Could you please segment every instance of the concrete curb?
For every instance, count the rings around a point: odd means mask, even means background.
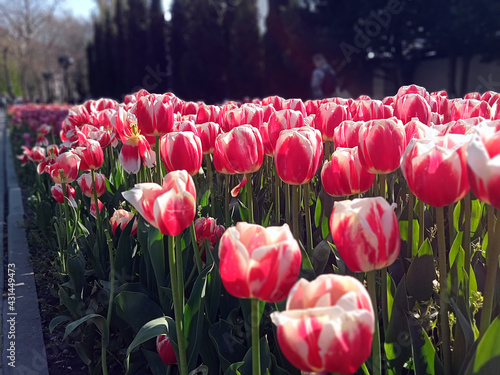
[[[3,375],[18,374],[49,375],[48,369],[36,288],[34,273],[29,261],[29,251],[24,224],[24,213],[21,190],[18,184],[13,161],[13,156],[7,129],[5,112],[0,112],[0,119],[1,145],[4,152],[2,163],[0,167],[1,183],[0,193],[2,193],[1,199],[7,198],[9,203],[0,205],[2,216],[0,220],[7,219],[7,249],[2,248],[2,254],[7,250],[7,257],[1,257],[7,264],[7,276],[12,275],[15,281],[12,292],[15,296],[15,302],[9,301],[5,294],[2,302],[2,320],[1,324],[2,342],[2,355],[0,361],[0,371]],[[6,278],[2,277],[3,290],[9,292],[10,285],[3,285]],[[2,274],[4,271],[4,264],[2,264]]]

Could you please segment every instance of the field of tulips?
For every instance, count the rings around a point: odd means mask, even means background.
[[[413,85],[401,87],[395,95],[382,100],[333,98],[305,101],[274,96],[245,103],[229,102],[219,105],[183,101],[171,93],[159,95],[142,90],[126,97],[123,104],[105,98],[70,108],[60,125],[61,107],[42,116],[26,115],[16,106],[9,109],[14,129],[31,128],[19,159],[37,177],[29,201],[36,214],[39,228],[56,256],[53,265],[60,281],[55,290],[66,313],[51,320],[50,331],[64,330],[64,338],[74,347],[91,374],[329,374],[497,374],[500,363],[499,269],[500,237],[500,92],[473,93],[451,100],[444,91],[432,93]]]

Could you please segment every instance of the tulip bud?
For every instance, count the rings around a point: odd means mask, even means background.
[[[94,196],[93,192],[92,179],[91,173],[85,173],[80,176],[77,180],[77,182],[85,196],[93,198]],[[104,175],[99,173],[95,173],[95,180],[97,195],[99,197],[105,193],[106,189],[106,179]]]
[[[177,361],[170,338],[169,338],[164,334],[161,335],[157,336],[156,343],[156,348],[159,355],[163,362],[167,365],[177,364]]]
[[[110,217],[110,222],[112,229],[112,233],[115,234],[116,228],[121,227],[119,228],[123,231],[130,221],[130,220],[134,220],[134,223],[132,225],[131,235],[135,235],[137,233],[137,229],[138,223],[137,219],[133,213],[122,209],[117,209],[119,210],[115,210],[111,218]]]
[[[62,188],[62,184],[58,183],[55,184],[55,185],[51,187],[51,193],[53,197],[56,201],[60,203],[64,203],[64,196]],[[66,187],[66,196],[68,200],[69,205],[73,207],[77,207],[76,201],[75,200],[76,196],[76,192],[75,190],[71,185],[67,184]]]

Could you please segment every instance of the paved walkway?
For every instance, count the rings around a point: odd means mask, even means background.
[[[0,278],[3,292],[1,322],[1,342],[0,373],[6,375],[48,375],[45,347],[43,338],[35,280],[33,270],[29,263],[29,251],[25,232],[23,224],[24,212],[21,193],[15,172],[12,152],[8,135],[5,111],[0,110],[0,255]]]

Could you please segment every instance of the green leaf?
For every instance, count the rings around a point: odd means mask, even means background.
[[[148,233],[148,250],[152,265],[154,270],[155,276],[157,281],[160,286],[166,286],[166,259],[165,261],[166,252],[164,248],[163,234],[156,228],[150,225]]]
[[[396,288],[395,284],[392,278],[389,273],[388,271],[387,274],[387,305],[389,322],[391,318],[392,308],[393,308],[394,296]]]
[[[49,331],[52,335],[54,329],[59,325],[63,323],[71,320],[71,318],[69,316],[65,315],[61,315],[53,318],[49,324]]]
[[[264,227],[268,227],[269,226],[270,218],[271,213],[274,206],[274,202],[272,202],[270,207],[262,223],[263,228]]]
[[[411,346],[412,346],[415,375],[439,375],[444,374],[444,368],[439,359],[435,351],[434,347],[427,334],[423,329],[418,321],[414,317],[409,315],[408,318],[408,325],[410,330]]]
[[[153,375],[165,375],[167,372],[168,367],[167,366],[162,360],[158,353],[155,350],[154,352],[143,348],[141,350],[149,365],[150,370]]]
[[[483,209],[484,203],[477,199],[471,201],[471,207],[472,205],[471,214],[471,237],[473,237],[479,226],[482,216]]]
[[[88,321],[94,323],[99,330],[102,336],[104,341],[107,342],[109,338],[109,331],[107,327],[107,323],[105,318],[101,315],[97,314],[89,314],[67,325],[65,331],[64,335],[63,340],[82,324]]]
[[[244,356],[247,350],[245,343],[245,339],[236,335],[233,326],[227,320],[222,320],[212,325],[208,330],[210,338],[217,352],[223,373],[225,372],[230,365],[241,360]]]
[[[325,216],[324,215],[321,223],[322,237],[325,238],[330,234],[329,219]]]
[[[210,190],[208,189],[207,189],[201,198],[200,203],[201,206],[204,207],[208,206],[210,194]]]
[[[116,314],[122,318],[133,330],[138,331],[146,323],[163,315],[162,309],[144,293],[127,291],[121,291],[114,299]]]
[[[418,252],[418,255],[419,257],[423,255],[429,255],[433,256],[433,250],[428,238],[426,238],[424,242],[422,244]]]
[[[409,267],[406,280],[407,280],[407,290],[409,295],[413,297],[418,301],[429,301],[434,291],[433,286],[433,282],[436,277],[436,273],[434,263],[434,256],[425,254],[413,259]]]
[[[131,230],[134,223],[134,219],[129,222],[121,233],[119,239],[115,255],[114,263],[116,272],[116,279],[122,283],[129,282],[134,279],[133,270],[133,257],[135,253],[135,242],[131,234]]]
[[[244,363],[242,360],[241,362],[237,362],[230,365],[226,371],[225,370],[224,375],[241,375],[241,373],[239,370],[239,369],[243,364]]]
[[[184,314],[185,334],[188,338],[187,342],[188,348],[188,365],[191,367],[196,365],[199,353],[198,352],[199,346],[202,341],[202,332],[201,327],[203,323],[203,308],[200,309],[202,300],[204,299],[207,282],[207,276],[213,269],[213,264],[203,270],[197,278],[196,280],[189,299],[185,307]],[[195,316],[197,318],[194,325],[192,325]]]
[[[462,201],[458,201],[455,206],[455,208],[453,214],[454,223],[454,227],[457,232],[459,232],[464,229],[462,227],[463,221],[463,213],[462,216],[462,220],[460,220],[461,213],[461,209]]]
[[[269,345],[268,344],[266,336],[265,336],[260,339],[260,354],[261,374],[265,374],[272,369],[272,364]],[[243,364],[241,367],[241,374],[252,374],[252,352],[253,348],[250,348],[245,355],[243,359]]]
[[[175,328],[175,322],[169,317],[163,316],[147,322],[140,329],[134,339],[130,344],[127,349],[126,356],[126,367],[128,372],[130,355],[131,351],[145,342],[162,334],[166,334],[173,342],[177,343],[177,338]]]
[[[77,301],[81,301],[83,296],[83,290],[86,284],[85,273],[85,260],[81,252],[77,251],[76,255],[72,256],[68,256],[67,260],[68,274],[73,292]]]
[[[418,237],[419,229],[419,224],[418,220],[414,219],[413,222],[413,235],[412,252],[412,256],[416,255],[419,249],[418,250],[419,236]],[[408,221],[406,220],[401,220],[400,222],[399,220],[400,235],[402,240],[406,242],[408,241]]]
[[[320,226],[322,214],[322,206],[320,197],[319,196],[316,202],[314,217],[315,222],[315,226],[318,227]]]
[[[489,374],[498,373],[500,362],[500,317],[497,317],[491,324],[480,341],[477,348],[473,368],[473,374]]]
[[[327,240],[323,239],[314,249],[313,253],[312,262],[313,268],[316,274],[320,274],[323,273],[332,252]]]

